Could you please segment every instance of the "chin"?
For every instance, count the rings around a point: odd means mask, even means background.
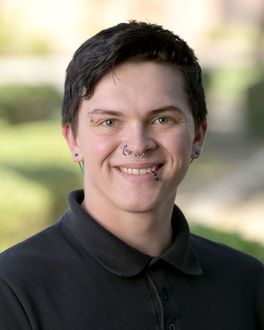
[[[138,200],[134,202],[130,201],[128,204],[127,202],[122,204],[123,205],[119,205],[120,209],[122,209],[127,212],[132,213],[145,213],[154,212],[159,206],[160,208],[160,202],[156,201],[152,201],[144,202],[143,204],[142,200],[140,203]]]
[[[156,208],[149,207],[149,208],[144,207],[140,208],[133,207],[135,208],[126,208],[123,210],[129,213],[139,214],[143,214],[155,212]]]

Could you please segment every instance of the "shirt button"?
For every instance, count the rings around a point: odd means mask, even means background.
[[[176,330],[176,328],[175,324],[171,323],[170,323],[168,327],[168,330]]]
[[[168,293],[166,289],[162,289],[161,292],[161,296],[164,300],[168,300],[169,296],[168,297]]]

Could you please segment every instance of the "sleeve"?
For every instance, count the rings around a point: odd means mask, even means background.
[[[256,295],[256,309],[257,321],[256,319],[257,326],[257,330],[264,330],[264,265],[262,264],[260,275],[258,281],[258,283]]]
[[[24,310],[20,302],[15,293],[9,286],[5,281],[0,278],[0,330],[27,330],[31,329],[30,323]]]

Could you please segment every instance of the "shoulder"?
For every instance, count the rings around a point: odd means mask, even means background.
[[[257,278],[260,276],[264,277],[264,266],[262,262],[254,257],[231,247],[224,244],[215,242],[197,235],[192,234],[191,236],[192,248],[194,253],[204,267],[209,270],[215,270],[221,273],[232,274],[239,277],[239,275],[246,277],[247,273],[252,279],[253,277]]]
[[[12,278],[16,279],[20,276],[26,276],[32,274],[33,268],[35,272],[40,272],[44,265],[46,266],[51,263],[52,259],[55,259],[57,254],[60,253],[63,239],[63,235],[61,235],[62,230],[60,220],[49,227],[29,238],[21,242],[1,253],[0,254],[0,278],[9,280],[11,282]]]
[[[216,290],[218,295],[225,297],[228,301],[237,305],[242,304],[243,309],[247,305],[253,310],[255,311],[256,322],[259,329],[264,329],[264,316],[263,312],[264,300],[264,266],[262,262],[254,257],[226,245],[214,242],[196,235],[191,235],[191,244],[192,250],[196,257],[198,259],[203,270],[203,274],[202,278],[211,289]]]

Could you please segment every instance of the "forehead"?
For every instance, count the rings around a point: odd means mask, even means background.
[[[96,86],[93,96],[89,100],[84,102],[89,109],[96,108],[111,110],[125,111],[150,111],[156,108],[167,106],[174,106],[188,111],[187,99],[184,88],[184,80],[183,75],[179,69],[173,65],[160,63],[149,61],[144,61],[140,62],[125,62],[103,76]]]

